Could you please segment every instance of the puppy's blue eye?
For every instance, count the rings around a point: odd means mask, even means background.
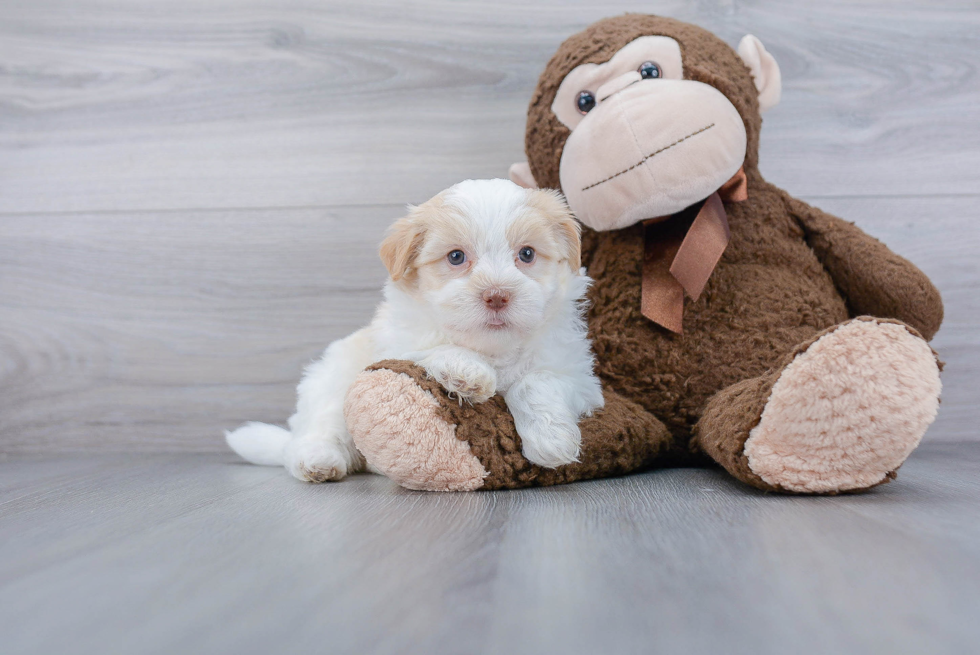
[[[651,61],[646,61],[638,69],[643,79],[658,79],[662,77],[662,71],[659,65]]]
[[[519,251],[518,256],[521,261],[525,263],[530,263],[534,260],[535,254],[534,249],[526,246]]]
[[[466,261],[465,253],[461,250],[455,250],[450,252],[447,256],[449,263],[454,266],[458,266],[462,264]]]

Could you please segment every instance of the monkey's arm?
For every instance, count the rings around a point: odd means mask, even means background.
[[[790,212],[804,230],[806,240],[829,273],[845,299],[852,314],[899,319],[917,330],[930,341],[941,325],[944,313],[942,300],[939,292],[924,273],[907,260],[893,252],[881,242],[865,233],[853,224],[787,196],[787,202]]]

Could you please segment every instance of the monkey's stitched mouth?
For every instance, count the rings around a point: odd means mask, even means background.
[[[629,167],[602,180],[582,188],[583,192],[623,175],[642,165],[650,159],[659,154],[689,139],[714,127],[714,122],[679,139],[674,142],[655,151],[643,157],[640,161]]]

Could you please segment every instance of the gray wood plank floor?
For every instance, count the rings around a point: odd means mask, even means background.
[[[922,446],[900,471],[898,480],[864,495],[814,498],[766,495],[742,486],[717,470],[677,469],[547,489],[463,494],[431,494],[406,491],[380,476],[362,475],[335,484],[311,485],[294,481],[282,469],[253,467],[218,454],[132,454],[0,461],[0,628],[4,653],[462,653],[974,653],[980,640],[980,443],[932,444]]]

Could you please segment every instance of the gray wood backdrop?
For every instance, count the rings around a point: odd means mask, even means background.
[[[221,450],[221,431],[247,419],[282,421],[290,413],[300,368],[329,342],[368,321],[385,274],[374,252],[383,230],[407,202],[418,202],[464,177],[501,177],[522,155],[524,115],[537,75],[562,39],[598,18],[629,10],[664,14],[699,23],[733,44],[747,31],[759,36],[779,61],[784,75],[784,101],[766,116],[761,152],[763,174],[792,193],[860,225],[926,270],[943,292],[948,318],[933,344],[947,362],[942,410],[928,440],[976,440],[980,334],[978,197],[980,193],[980,3],[927,1],[504,2],[227,0],[152,2],[148,0],[1,1],[0,6],[0,454],[84,450]]]

